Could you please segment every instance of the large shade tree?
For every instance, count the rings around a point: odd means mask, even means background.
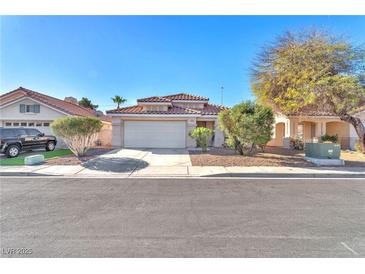
[[[358,109],[365,104],[365,52],[363,48],[354,46],[345,39],[333,36],[325,32],[319,31],[306,31],[297,33],[288,32],[278,38],[272,43],[263,48],[253,65],[252,76],[252,89],[260,102],[271,104],[275,108],[285,114],[300,113],[308,109],[326,111],[336,114],[340,119],[353,125],[359,137],[363,153],[365,129],[360,119],[354,115]]]

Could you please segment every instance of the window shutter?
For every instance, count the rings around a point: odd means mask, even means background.
[[[25,113],[25,104],[20,104],[20,111],[21,113]]]
[[[40,105],[39,104],[35,104],[34,106],[33,104],[33,112],[36,113],[40,113]]]

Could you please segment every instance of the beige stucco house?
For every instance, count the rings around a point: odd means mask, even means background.
[[[89,116],[98,117],[103,123],[103,127],[98,137],[102,146],[106,146],[111,145],[111,118],[105,115],[99,114],[93,110],[80,106],[75,98],[71,97],[67,97],[63,100],[56,98],[37,92],[21,87],[17,89],[0,95],[0,127],[28,127],[35,128],[46,134],[52,134],[50,127],[50,123],[56,119],[61,117],[73,115],[80,116]],[[57,147],[64,147],[65,145],[59,137]]]
[[[356,132],[353,126],[346,122],[340,120],[340,118],[331,112],[323,111],[317,111],[307,110],[307,111],[291,115],[284,115],[278,112],[275,115],[275,125],[272,139],[268,145],[275,146],[290,147],[290,138],[302,138],[304,142],[318,142],[322,136],[326,134],[331,135],[338,135],[339,141],[342,149],[351,149],[353,150],[358,139]],[[360,118],[365,125],[365,106],[360,107],[354,115]]]
[[[218,147],[222,146],[224,142],[224,137],[223,133],[218,127],[218,113],[224,108],[221,106],[210,104],[208,98],[182,93],[172,95],[148,97],[137,100],[137,105],[106,111],[112,118],[112,143],[113,147],[148,148],[187,148],[196,146],[195,140],[189,137],[189,132],[196,127],[207,127],[214,130],[214,135],[211,141],[211,145]]]

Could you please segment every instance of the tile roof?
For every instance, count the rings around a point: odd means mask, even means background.
[[[71,115],[82,116],[96,116],[95,111],[72,103],[37,92],[21,87],[19,88],[4,94],[0,95],[0,106],[8,104],[19,99],[27,97],[38,101],[56,109]],[[100,119],[107,122],[111,122],[111,117],[109,117],[104,115],[99,117]]]
[[[171,100],[166,98],[157,96],[152,96],[154,97],[149,97],[136,100],[139,102],[171,102]]]
[[[163,96],[164,98],[172,100],[177,100],[175,101],[181,100],[186,101],[184,100],[193,101],[206,101],[210,100],[206,97],[198,96],[185,93],[178,93],[173,95]]]
[[[301,111],[295,112],[288,114],[288,116],[331,116],[335,117],[338,116],[338,115],[332,112],[329,108],[325,106],[310,105],[301,109]],[[365,102],[361,102],[360,105],[360,107],[350,113],[355,113],[360,112],[360,111],[365,109]]]
[[[227,108],[219,105],[211,104],[206,104],[203,109],[200,109],[202,115],[218,115],[219,112]]]
[[[204,108],[200,109],[196,108],[186,108],[179,106],[175,106],[169,107],[167,111],[159,111],[143,110],[143,106],[139,105],[132,106],[113,110],[107,111],[108,114],[163,114],[161,115],[165,114],[172,115],[170,114],[193,115],[218,115],[219,112],[224,109],[224,107],[216,105],[208,104],[206,104]]]
[[[139,99],[136,101],[141,102],[163,102],[182,101],[206,101],[210,100],[206,97],[198,96],[185,93],[179,93],[177,94],[165,96],[156,96]]]

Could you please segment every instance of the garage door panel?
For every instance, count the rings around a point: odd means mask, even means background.
[[[127,147],[150,148],[183,148],[186,146],[185,141],[186,137],[185,128],[185,122],[183,121],[125,121],[124,126],[124,146]]]

